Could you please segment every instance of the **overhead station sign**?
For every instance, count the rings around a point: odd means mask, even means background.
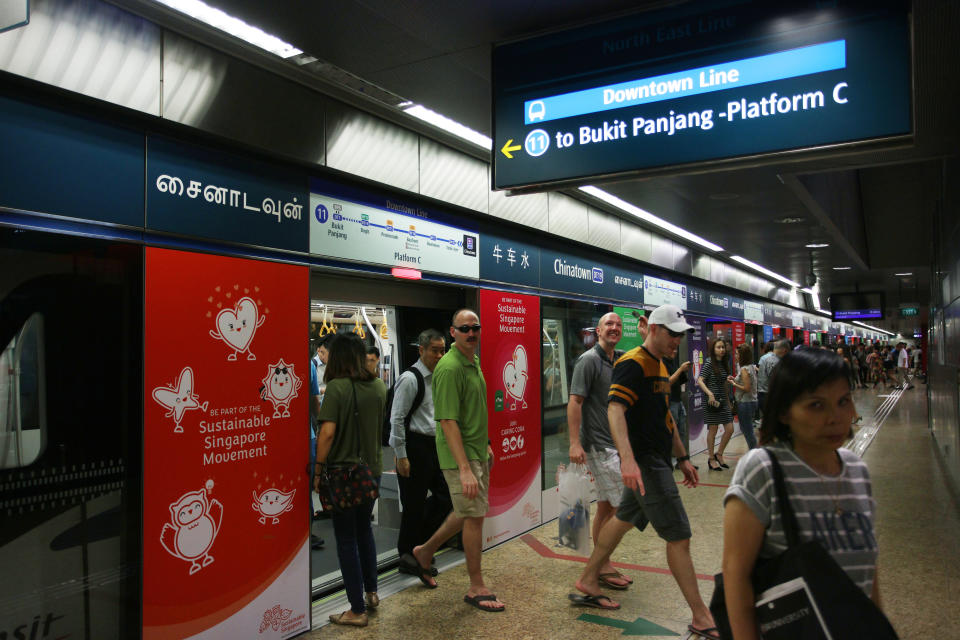
[[[499,190],[635,172],[641,170],[910,134],[910,52],[906,5],[902,2],[835,2],[831,8],[819,8],[812,2],[767,3],[757,0],[735,4],[710,2],[642,14],[496,47],[493,56],[495,156],[493,186]]]

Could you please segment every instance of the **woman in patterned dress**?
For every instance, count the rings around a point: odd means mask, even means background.
[[[717,471],[728,467],[723,458],[723,453],[733,433],[733,416],[728,394],[727,379],[730,374],[726,346],[722,339],[714,339],[708,342],[707,352],[709,356],[702,368],[697,383],[707,396],[707,403],[704,408],[705,422],[708,427],[707,445],[708,449],[708,466],[711,471]],[[718,425],[723,425],[724,430],[719,447],[715,454],[714,449]]]

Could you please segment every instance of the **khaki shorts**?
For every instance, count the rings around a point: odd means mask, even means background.
[[[449,488],[454,513],[458,518],[477,517],[484,517],[489,509],[488,497],[491,461],[483,462],[471,459],[469,461],[470,467],[479,484],[478,495],[472,500],[464,499],[463,490],[460,480],[460,474],[458,469],[443,469],[443,474]]]
[[[621,502],[624,486],[620,470],[620,460],[617,450],[608,448],[596,449],[591,448],[585,455],[586,464],[594,478],[598,501],[607,501],[614,507],[618,507]]]

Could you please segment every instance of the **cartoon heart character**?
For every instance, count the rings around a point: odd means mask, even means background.
[[[221,503],[215,499],[208,501],[205,490],[201,490],[186,493],[169,506],[172,521],[164,524],[161,533],[160,542],[167,552],[174,556],[190,563],[189,575],[193,575],[214,561],[209,552],[220,529],[223,509]]]
[[[183,433],[183,428],[180,424],[184,414],[188,410],[201,409],[205,412],[208,405],[207,401],[201,404],[197,395],[193,393],[194,381],[194,374],[192,368],[188,366],[182,369],[175,386],[169,385],[155,388],[152,393],[154,400],[169,410],[164,417],[173,417],[175,424],[174,433]]]
[[[276,524],[280,521],[277,516],[293,509],[293,498],[296,493],[296,489],[286,493],[273,488],[263,491],[259,496],[254,490],[253,495],[254,501],[252,506],[254,510],[262,515],[258,520],[262,524],[266,524],[266,518],[272,518],[272,524]]]
[[[522,345],[517,345],[514,351],[512,360],[507,362],[503,371],[503,378],[505,386],[507,392],[513,399],[522,403],[522,409],[528,406],[523,397],[528,376],[527,369],[527,357],[525,349]],[[516,406],[516,402],[511,404],[511,410],[515,410]]]
[[[221,310],[216,317],[216,331],[210,330],[210,336],[223,341],[234,350],[226,359],[230,361],[237,361],[238,353],[247,352],[247,360],[256,360],[256,356],[249,350],[257,328],[265,322],[265,317],[260,315],[256,302],[251,297],[243,297],[236,304],[234,308]]]

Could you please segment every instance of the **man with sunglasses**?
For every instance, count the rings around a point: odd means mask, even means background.
[[[483,521],[489,507],[488,494],[493,452],[488,443],[487,426],[486,387],[477,353],[481,328],[478,315],[471,309],[460,309],[454,314],[450,331],[454,343],[434,368],[432,384],[435,419],[439,426],[436,430],[436,445],[440,466],[450,491],[453,511],[427,542],[413,549],[425,587],[434,588],[436,582],[428,578],[433,555],[441,545],[460,530],[470,583],[464,602],[486,612],[502,612],[506,607],[484,584],[481,567]]]
[[[659,536],[666,541],[668,566],[693,614],[688,630],[695,635],[706,638],[719,638],[713,619],[700,594],[689,547],[691,529],[674,479],[671,455],[677,458],[685,487],[695,487],[700,478],[691,463],[669,410],[670,382],[662,358],[674,357],[685,333],[694,328],[686,322],[683,311],[674,305],[662,305],[649,315],[647,334],[643,344],[625,353],[615,364],[608,399],[608,418],[612,436],[621,460],[621,474],[625,487],[616,515],[608,521],[601,531],[589,560],[575,588],[586,595],[571,594],[570,599],[576,604],[606,609],[618,609],[620,605],[600,592],[599,573],[624,535],[634,526],[641,530],[651,523]]]

